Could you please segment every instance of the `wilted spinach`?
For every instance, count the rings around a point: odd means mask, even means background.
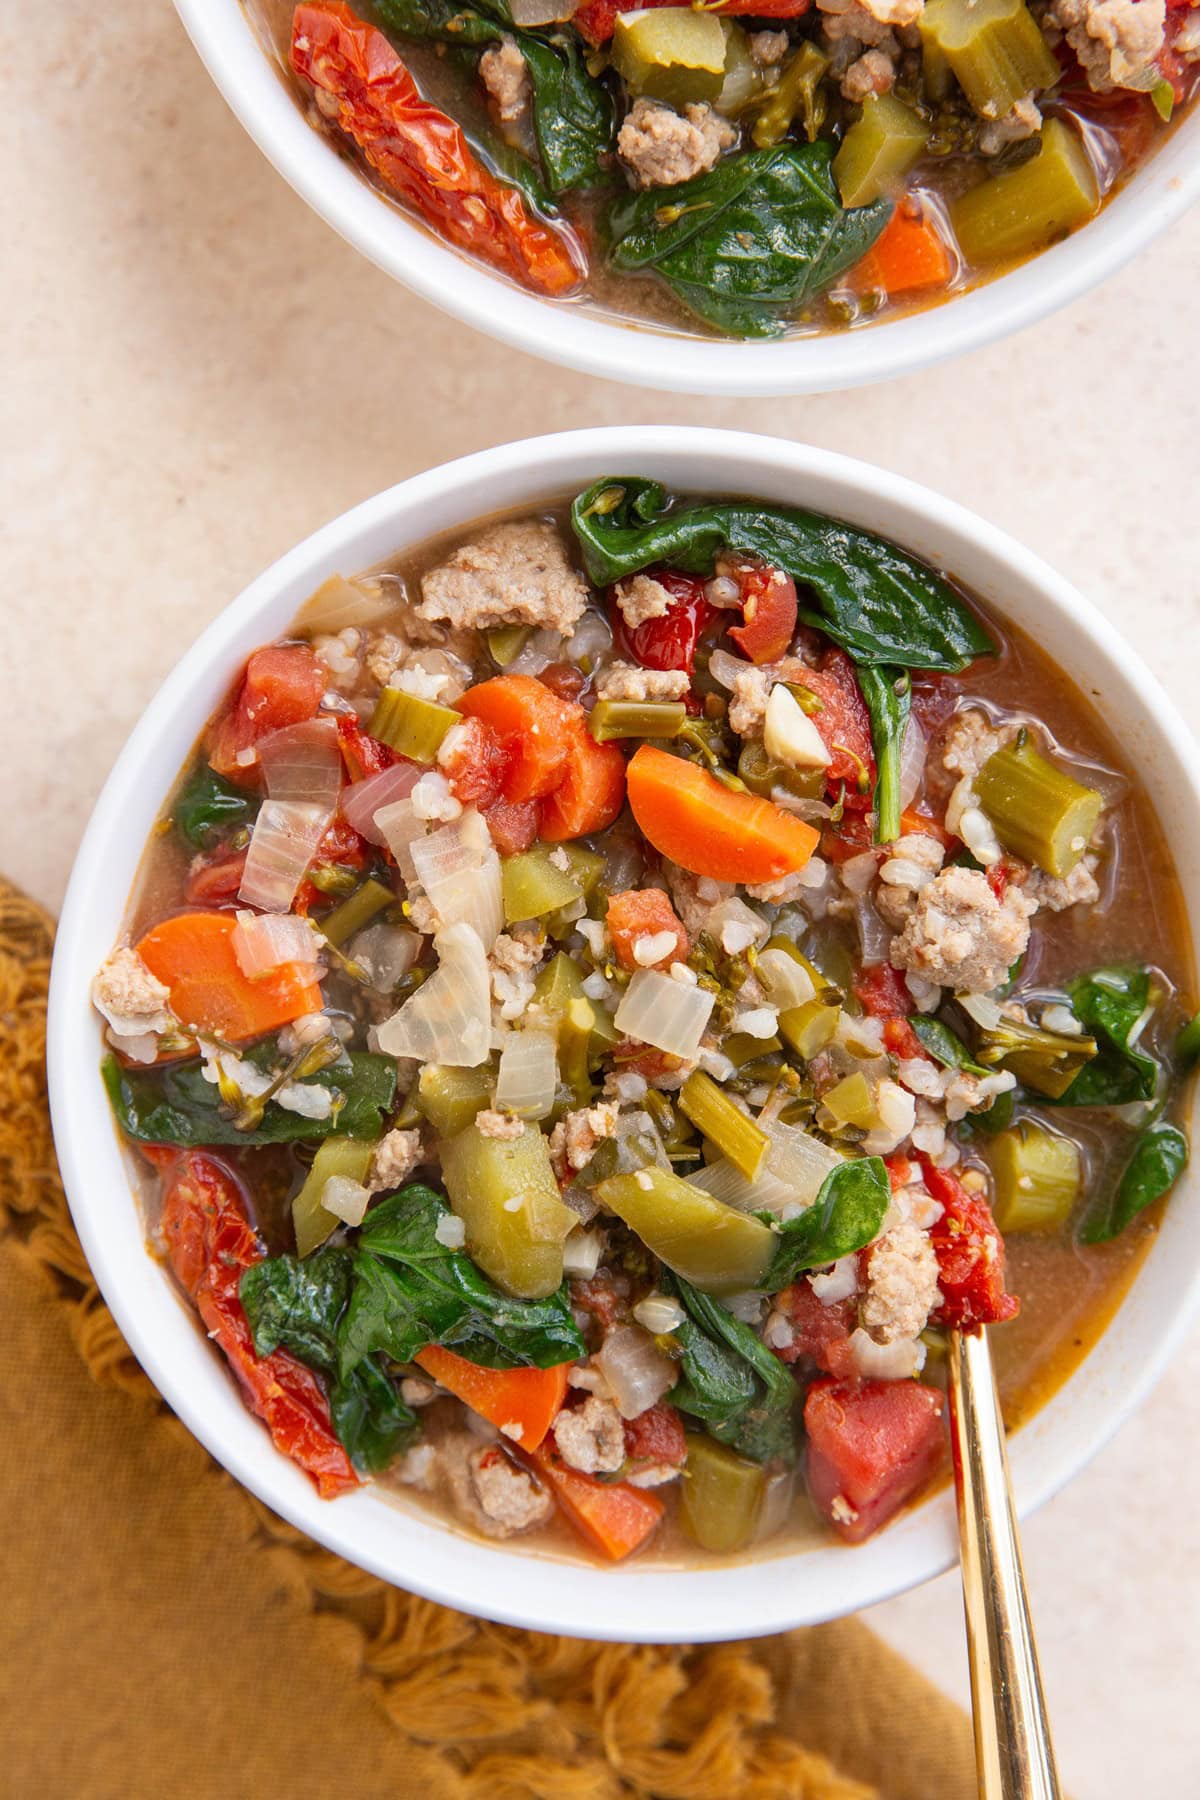
[[[877,1235],[891,1199],[889,1176],[883,1163],[877,1156],[848,1159],[829,1173],[811,1207],[781,1225],[774,1256],[761,1285],[766,1292],[775,1292],[789,1285],[802,1271],[825,1266],[868,1245]]]
[[[994,1072],[986,1069],[973,1059],[968,1048],[952,1029],[935,1017],[917,1014],[910,1017],[908,1022],[914,1034],[931,1057],[945,1068],[960,1070],[982,1077]]]
[[[126,1135],[140,1142],[196,1147],[219,1145],[251,1146],[284,1143],[336,1135],[373,1139],[379,1136],[395,1094],[396,1070],[394,1059],[367,1052],[348,1052],[320,1072],[305,1078],[300,1085],[333,1089],[343,1102],[333,1117],[311,1120],[268,1100],[261,1121],[250,1130],[239,1130],[227,1114],[216,1085],[204,1079],[200,1058],[148,1069],[124,1067],[114,1055],[105,1057],[101,1071],[113,1111]],[[273,1041],[245,1054],[248,1061],[268,1068],[276,1054]]]
[[[515,40],[526,62],[531,85],[533,124],[547,185],[552,194],[598,184],[606,174],[603,159],[612,148],[616,115],[609,88],[587,71],[578,37],[568,31],[531,32],[514,27],[504,0],[477,0],[474,5],[456,5],[453,0],[377,0],[375,10],[386,29],[408,37],[436,41],[455,46],[485,47],[507,36]]]
[[[328,1247],[303,1260],[289,1255],[267,1259],[246,1270],[239,1283],[239,1294],[251,1328],[256,1353],[263,1356],[283,1348],[327,1379],[334,1429],[356,1468],[369,1474],[382,1470],[419,1433],[417,1417],[405,1403],[379,1357],[364,1358],[344,1378],[338,1371],[338,1325],[352,1292],[352,1252]]]
[[[1113,1190],[1102,1198],[1101,1204],[1086,1215],[1079,1232],[1080,1240],[1086,1244],[1097,1244],[1117,1237],[1142,1210],[1167,1193],[1185,1169],[1188,1161],[1188,1144],[1184,1133],[1173,1124],[1160,1120],[1144,1128],[1135,1139],[1132,1151]]]
[[[692,574],[711,574],[717,555],[726,548],[746,552],[790,573],[808,592],[802,593],[800,618],[846,649],[860,666],[891,666],[893,677],[898,669],[962,670],[978,657],[996,652],[992,638],[948,582],[897,545],[832,519],[795,508],[744,501],[668,504],[663,485],[643,478],[611,477],[593,483],[572,505],[572,524],[588,575],[596,585],[605,586],[658,562]]]
[[[206,760],[201,760],[179,794],[172,809],[172,821],[187,843],[197,850],[209,849],[232,830],[250,826],[257,813],[261,797],[227,781],[215,772]]]
[[[1067,1106],[1116,1106],[1155,1099],[1162,1069],[1156,1057],[1139,1046],[1148,1015],[1157,1001],[1152,971],[1144,966],[1114,966],[1093,971],[1066,984],[1071,1007],[1082,1026],[1099,1042],[1099,1053],[1079,1073],[1056,1104]]]
[[[793,315],[868,251],[891,216],[892,204],[884,199],[856,209],[843,209],[831,169],[833,144],[820,139],[814,143],[789,142],[727,156],[711,170],[667,190],[653,188],[619,197],[610,207],[606,226],[612,266],[623,272],[655,271],[690,310],[722,331],[742,338],[779,336]]]
[[[906,670],[884,666],[862,665],[857,670],[858,683],[870,717],[873,749],[877,772],[874,794],[875,838],[877,843],[886,844],[895,840],[901,833],[901,765],[903,742],[911,708],[911,679]]]
[[[701,1421],[710,1435],[754,1461],[794,1460],[796,1445],[794,1412],[799,1393],[790,1373],[748,1326],[739,1321],[722,1305],[664,1269],[660,1278],[664,1291],[677,1295],[688,1316],[672,1335],[681,1353],[681,1378],[668,1397],[680,1410]]]
[[[551,1367],[587,1354],[564,1290],[542,1300],[516,1300],[497,1289],[464,1252],[448,1248],[436,1235],[439,1221],[451,1216],[445,1202],[429,1188],[415,1184],[382,1201],[368,1215],[359,1237],[349,1304],[339,1331],[339,1367],[345,1375],[365,1356],[380,1350],[397,1361],[409,1361],[425,1344],[436,1343],[451,1348],[475,1363],[494,1368],[524,1366]]]

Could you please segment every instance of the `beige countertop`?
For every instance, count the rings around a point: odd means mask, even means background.
[[[921,377],[848,395],[741,402],[657,396],[557,370],[494,346],[400,290],[327,231],[266,165],[213,90],[167,3],[100,10],[63,0],[54,7],[3,9],[0,60],[23,74],[0,118],[3,168],[5,466],[0,649],[11,692],[0,725],[8,798],[0,814],[0,868],[55,907],[91,804],[121,742],[168,667],[229,598],[287,546],[353,502],[433,462],[510,438],[589,423],[656,422],[742,426],[856,453],[920,479],[990,516],[1065,570],[1126,631],[1187,715],[1200,677],[1194,500],[1200,466],[1200,394],[1189,300],[1200,285],[1200,212],[1099,291],[1031,332]],[[1200,1337],[1194,1339],[1137,1419],[1026,1530],[1027,1555],[1064,1775],[1076,1800],[1175,1800],[1196,1790],[1194,1628],[1200,1616],[1200,1460],[1195,1429]],[[949,1576],[873,1612],[871,1621],[946,1686],[966,1697],[957,1577]]]

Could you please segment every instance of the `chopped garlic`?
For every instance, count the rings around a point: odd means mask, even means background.
[[[831,764],[831,756],[817,727],[804,711],[786,685],[777,682],[770,692],[764,719],[764,747],[771,760],[792,768],[826,768]]]

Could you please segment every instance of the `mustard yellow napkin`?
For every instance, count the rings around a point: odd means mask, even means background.
[[[854,1620],[753,1643],[689,1649],[600,1645],[488,1625],[410,1596],[360,1572],[275,1519],[219,1469],[166,1408],[127,1350],[91,1279],[65,1206],[51,1145],[43,1069],[45,997],[53,928],[40,910],[0,881],[0,1504],[5,1546],[4,1604],[0,1606],[1,1790],[19,1800],[259,1799],[346,1794],[364,1800],[776,1800],[969,1800],[975,1790],[969,1725],[962,1713]]]

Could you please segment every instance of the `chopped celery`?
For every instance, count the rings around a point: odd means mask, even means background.
[[[1187,1068],[1191,1068],[1200,1058],[1200,1013],[1198,1013],[1182,1028],[1177,1037],[1175,1045],[1175,1053],[1180,1062]]]
[[[944,64],[954,74],[975,111],[988,119],[1000,119],[1029,94],[1055,85],[1062,72],[1024,0],[928,0],[918,22],[923,44],[934,52],[935,70]]]
[[[797,114],[801,115],[808,142],[815,141],[825,120],[826,106],[823,82],[830,66],[829,59],[809,40],[801,46],[782,68],[776,85],[757,116],[752,131],[753,142],[757,148],[768,148],[781,142],[791,129]]]
[[[981,805],[991,821],[1001,844],[1015,855],[1057,877],[1066,877],[1077,865],[1091,839],[1104,804],[1099,791],[1084,786],[1041,756],[1023,732],[1014,744],[995,752],[984,764],[975,782]]]
[[[715,101],[725,80],[726,38],[721,21],[712,14],[680,5],[653,10],[618,14],[611,46],[612,62],[635,96],[647,96],[680,107],[689,102]]]
[[[831,1042],[837,1031],[841,1015],[841,1008],[815,998],[780,1013],[778,1020],[779,1034],[787,1045],[805,1061],[810,1061]]]
[[[577,843],[565,843],[557,846],[569,863],[569,873],[585,898],[591,895],[604,872],[606,859],[600,852],[588,849]]]
[[[819,799],[825,787],[826,771],[820,767],[800,769],[788,767],[771,759],[767,754],[761,741],[753,740],[744,744],[739,756],[737,771],[739,777],[750,791],[770,798],[775,787],[782,787],[786,792],[805,798]]]
[[[592,710],[588,723],[591,734],[598,742],[630,737],[653,738],[668,738],[676,735],[686,720],[687,711],[683,701],[643,702],[612,700],[600,700]]]
[[[861,206],[896,190],[928,144],[931,127],[891,93],[866,99],[862,106],[860,119],[848,129],[832,165],[844,206]]]
[[[733,1033],[721,1041],[721,1052],[730,1059],[736,1069],[740,1070],[762,1058],[778,1052],[782,1049],[781,1037],[773,1036],[765,1039],[753,1036],[748,1033]]]
[[[487,1064],[474,1068],[461,1068],[438,1064],[426,1064],[420,1071],[415,1091],[416,1105],[441,1138],[455,1136],[474,1120],[477,1113],[488,1106],[494,1076]]]
[[[519,1139],[484,1137],[473,1123],[441,1145],[442,1173],[451,1205],[466,1226],[466,1249],[475,1262],[506,1292],[524,1299],[542,1298],[556,1291],[563,1279],[562,1244],[579,1217],[562,1202],[552,1168],[547,1139],[536,1125],[526,1125]]]
[[[322,1206],[321,1201],[327,1181],[336,1176],[360,1183],[366,1181],[378,1140],[365,1141],[341,1137],[328,1137],[320,1144],[303,1185],[291,1202],[297,1254],[303,1258],[319,1247],[342,1222],[339,1217]]]
[[[714,106],[725,117],[734,117],[760,99],[769,78],[769,72],[752,53],[746,32],[730,20],[722,19],[726,45],[723,84]]]
[[[555,1020],[565,1016],[570,1001],[583,997],[583,978],[574,962],[565,952],[559,951],[539,973],[534,986],[534,1003]]]
[[[600,1183],[594,1193],[601,1204],[622,1219],[667,1266],[706,1293],[721,1294],[754,1287],[767,1271],[777,1235],[758,1218],[739,1212],[660,1167],[648,1167],[627,1175],[618,1175]]]
[[[770,1138],[703,1070],[694,1070],[683,1084],[679,1096],[679,1106],[688,1119],[750,1180],[755,1179],[761,1170],[770,1147]]]
[[[1027,1123],[998,1135],[989,1146],[989,1159],[995,1183],[994,1217],[1001,1232],[1050,1232],[1064,1229],[1081,1192],[1083,1176],[1081,1152],[1075,1142]]]
[[[397,896],[388,886],[373,877],[369,878],[319,922],[319,929],[330,944],[338,948],[387,907],[397,903]]]
[[[577,1105],[584,1105],[591,1099],[593,1090],[589,1072],[593,1039],[597,1021],[597,1011],[586,997],[580,996],[569,1001],[558,1027],[557,1036],[559,1068],[562,1079],[570,1089]]]
[[[517,625],[490,629],[485,633],[489,654],[499,668],[507,668],[520,652],[528,638],[532,628],[528,626]]]
[[[370,734],[406,758],[421,764],[433,764],[443,739],[453,725],[460,722],[461,715],[452,709],[396,688],[388,687],[380,694],[369,724]]]
[[[951,205],[951,219],[959,246],[969,263],[979,264],[1029,254],[1076,229],[1099,210],[1100,196],[1096,174],[1080,136],[1061,120],[1052,117],[1043,127],[1041,149],[1029,160],[983,181]]]
[[[876,1101],[869,1082],[860,1071],[846,1076],[820,1096],[822,1104],[840,1125],[850,1125],[868,1130],[872,1129],[879,1123]]]
[[[536,919],[583,900],[582,890],[575,881],[552,860],[553,852],[541,846],[502,860],[502,888],[504,915],[508,923]]]
[[[743,1458],[706,1435],[689,1433],[687,1461],[680,1502],[680,1521],[687,1534],[704,1549],[719,1554],[728,1554],[747,1547],[756,1537],[769,1479],[763,1466]]]
[[[979,1063],[988,1067],[1002,1067],[1011,1071],[1024,1086],[1053,1099],[1061,1098],[1080,1071],[1098,1053],[1096,1039],[1079,1034],[1056,1033],[1020,1020],[1004,1017],[998,1027],[979,1030],[976,1056]]]

